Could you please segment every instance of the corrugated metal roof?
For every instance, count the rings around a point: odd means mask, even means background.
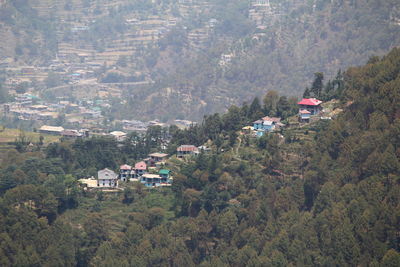
[[[64,128],[63,127],[53,126],[44,125],[38,130],[43,131],[47,131],[60,132],[64,131]]]
[[[164,174],[168,175],[170,172],[171,171],[166,169],[162,169],[159,171],[160,172],[158,173],[163,175]]]
[[[297,103],[300,105],[317,106],[323,102],[315,98],[304,98],[299,102]]]

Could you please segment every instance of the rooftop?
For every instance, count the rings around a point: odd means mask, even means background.
[[[80,137],[83,135],[76,130],[67,129],[63,131],[62,130],[62,135],[65,136],[76,137]]]
[[[148,155],[151,157],[154,157],[163,158],[168,156],[168,154],[162,153],[153,153]]]
[[[135,164],[135,169],[138,170],[146,170],[147,166],[145,162],[143,161],[139,162]]]
[[[192,145],[182,145],[178,147],[177,150],[177,151],[182,152],[197,151],[198,151],[198,148],[196,146]]]
[[[124,136],[128,135],[124,132],[120,131],[114,131],[110,133],[110,135],[117,136],[117,137],[120,136]]]
[[[125,164],[120,166],[120,170],[130,170],[133,168],[129,165]]]
[[[266,116],[267,117],[263,117],[262,119],[264,122],[267,121],[271,121],[277,123],[281,121],[281,118],[276,117],[272,117]]]
[[[170,170],[166,169],[161,169],[159,172],[160,175],[168,175],[170,172]]]
[[[117,174],[113,171],[107,168],[104,169],[99,171],[98,172],[98,177],[99,179],[103,177],[103,176],[107,179],[111,179],[108,177],[112,177],[113,179],[117,178]]]
[[[299,103],[298,101],[298,105],[304,105],[313,106],[317,106],[321,104],[323,102],[315,98],[303,98]]]
[[[157,174],[152,174],[146,173],[148,174],[143,174],[143,175],[142,177],[146,179],[146,178],[153,179],[160,179],[161,177]]]
[[[38,130],[43,131],[61,132],[65,130],[64,129],[63,127],[56,126],[52,126],[44,125]]]

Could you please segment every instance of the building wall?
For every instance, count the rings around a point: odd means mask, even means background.
[[[120,178],[122,181],[126,181],[130,179],[131,177],[132,179],[131,170],[121,170],[120,173]]]
[[[312,113],[311,114],[311,115],[315,115],[319,113],[322,109],[322,107],[320,106],[312,106],[300,105],[300,110],[306,110]]]
[[[98,182],[98,187],[116,187],[118,184],[116,179],[99,179]]]
[[[254,130],[261,129],[262,129],[262,124],[256,123],[254,123],[253,128],[254,126]]]

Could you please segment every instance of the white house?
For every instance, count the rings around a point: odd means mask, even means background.
[[[120,131],[114,131],[110,133],[111,136],[115,138],[118,142],[121,142],[125,140],[127,136],[128,135],[124,132]]]
[[[121,180],[124,181],[129,181],[130,178],[132,178],[132,167],[129,165],[125,164],[121,166],[120,167],[120,175],[119,175]]]
[[[118,175],[113,171],[107,168],[104,169],[99,171],[98,170],[97,185],[99,187],[118,187]]]

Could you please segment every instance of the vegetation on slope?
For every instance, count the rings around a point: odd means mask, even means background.
[[[345,89],[340,96],[345,111],[330,123],[321,121],[306,128],[302,136],[291,138],[283,131],[284,140],[279,134],[270,134],[258,139],[238,134],[237,130],[253,118],[247,107],[231,107],[227,114],[207,117],[202,125],[184,131],[174,130],[171,146],[186,142],[201,144],[206,138],[214,150],[210,155],[201,154],[196,159],[180,162],[171,160],[175,171],[173,188],[159,191],[144,191],[140,185],[131,185],[120,195],[96,194],[97,203],[91,195],[80,191],[73,176],[66,174],[73,170],[79,155],[93,156],[83,169],[103,159],[101,147],[112,149],[113,145],[106,140],[89,140],[72,144],[66,143],[49,148],[47,159],[41,152],[23,153],[10,152],[9,161],[3,163],[0,180],[2,195],[0,202],[0,257],[2,265],[97,266],[374,266],[398,266],[400,262],[399,222],[400,214],[400,152],[400,115],[399,97],[400,49],[395,49],[382,59],[374,58],[365,66],[350,69],[344,73]],[[261,116],[275,112],[266,106],[255,109]],[[117,155],[110,151],[108,160],[118,161],[118,157],[129,156],[123,152]]]

